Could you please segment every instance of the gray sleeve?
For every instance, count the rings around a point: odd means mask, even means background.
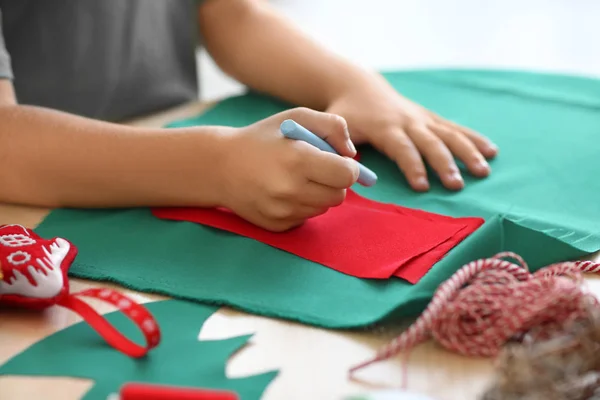
[[[0,79],[13,79],[13,74],[12,72],[10,56],[5,46],[5,43],[3,35],[2,17],[2,13],[0,9]]]

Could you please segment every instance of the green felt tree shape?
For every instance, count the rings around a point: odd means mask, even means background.
[[[215,307],[175,300],[167,300],[146,304],[147,309],[152,313],[160,326],[162,335],[161,343],[143,359],[132,359],[109,346],[84,322],[73,325],[38,342],[0,367],[0,375],[28,375],[74,377],[95,380],[95,385],[83,396],[85,400],[104,400],[112,393],[117,393],[122,384],[133,381],[159,384],[233,390],[244,400],[258,400],[269,383],[277,375],[277,371],[236,379],[228,379],[225,375],[225,365],[229,357],[247,342],[249,335],[223,340],[198,340],[200,329],[204,322],[216,311]],[[140,344],[142,335],[130,321],[118,311],[106,315],[107,320],[130,338],[136,338]]]

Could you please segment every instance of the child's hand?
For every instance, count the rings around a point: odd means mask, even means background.
[[[223,164],[218,167],[222,171],[221,204],[241,217],[261,227],[274,231],[283,231],[301,224],[307,219],[321,214],[343,202],[347,189],[357,181],[359,172],[357,164],[352,158],[356,152],[350,141],[345,120],[338,116],[300,108],[280,113],[249,126],[237,129],[227,140],[226,155]],[[292,119],[327,141],[341,156],[322,151],[306,143],[284,138],[278,128],[285,119]]]
[[[382,79],[370,77],[350,88],[329,105],[327,112],[343,116],[347,120],[353,141],[358,144],[368,142],[395,161],[413,189],[420,191],[428,191],[429,185],[424,162],[427,162],[440,177],[443,184],[449,189],[458,190],[463,188],[464,182],[454,159],[455,156],[466,165],[470,173],[478,177],[485,177],[491,172],[486,160],[495,156],[498,150],[489,140],[467,128],[455,124],[442,118],[401,96]]]

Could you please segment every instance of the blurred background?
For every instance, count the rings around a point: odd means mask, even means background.
[[[470,67],[522,69],[587,75],[600,78],[600,0],[270,0],[271,4],[297,23],[306,32],[333,50],[362,65],[379,69],[400,69],[426,67]],[[239,93],[244,90],[238,83],[223,75],[205,52],[201,50],[199,57],[201,99],[211,100]]]

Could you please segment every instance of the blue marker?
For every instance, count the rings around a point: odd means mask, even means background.
[[[326,141],[317,136],[299,124],[292,120],[289,119],[282,122],[280,126],[280,130],[284,136],[290,139],[299,140],[306,142],[323,151],[335,154],[338,154],[333,147],[329,145]],[[359,168],[359,175],[358,182],[364,186],[373,186],[377,180],[377,176],[374,172],[358,162]]]

